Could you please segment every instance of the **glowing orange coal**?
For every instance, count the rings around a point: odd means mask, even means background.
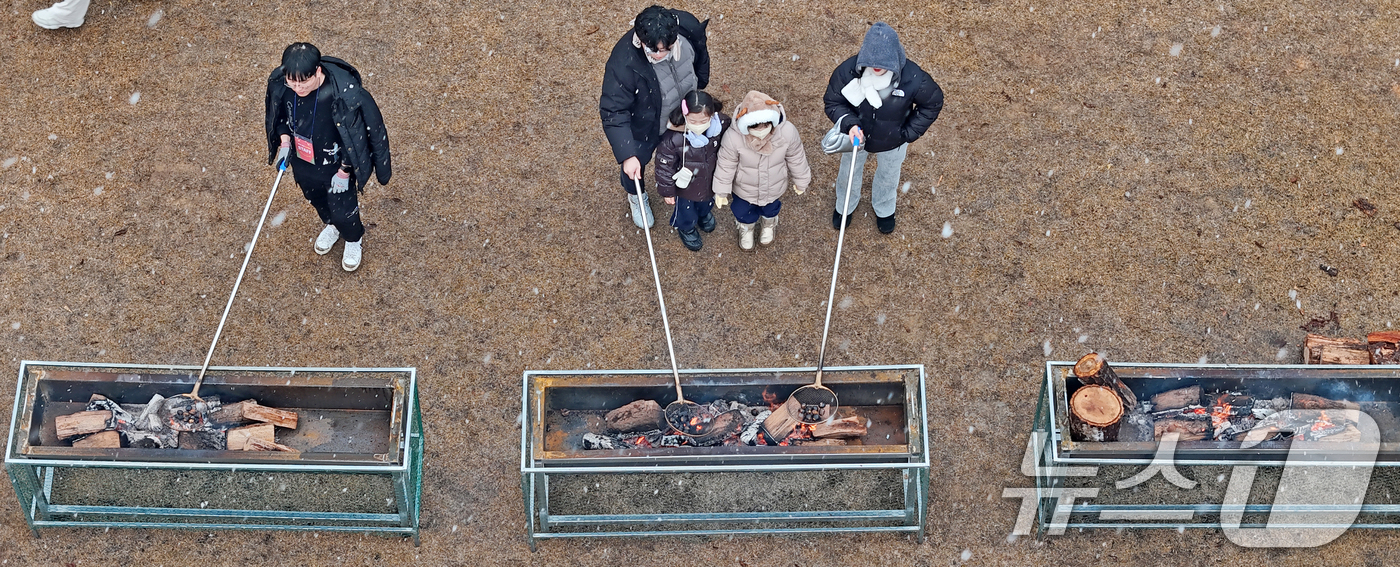
[[[1319,431],[1335,427],[1335,426],[1329,419],[1325,411],[1322,411],[1317,419],[1311,427],[1311,431]]]
[[[799,423],[787,437],[777,443],[780,446],[789,446],[795,444],[801,444],[801,442],[815,439],[812,433],[813,429],[811,425]]]

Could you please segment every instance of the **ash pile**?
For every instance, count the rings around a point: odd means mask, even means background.
[[[272,451],[295,453],[300,452],[276,441],[276,428],[295,430],[297,426],[297,412],[261,406],[253,399],[224,405],[218,397],[207,397],[199,400],[183,397],[167,398],[155,394],[147,404],[119,404],[99,394],[94,394],[83,411],[55,417],[55,431],[58,438],[70,442],[73,447],[109,449],[126,448],[158,449]]]
[[[670,425],[660,404],[652,400],[639,400],[608,412],[597,426],[583,435],[583,448],[589,450],[642,449],[676,447],[839,445],[856,444],[867,434],[870,420],[843,409],[824,422],[808,425],[799,420],[801,406],[793,398],[781,405],[773,403],[775,399],[765,394],[767,404],[753,405],[720,399],[700,406],[688,416],[690,435],[683,434]]]

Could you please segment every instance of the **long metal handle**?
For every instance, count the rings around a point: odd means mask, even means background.
[[[678,400],[678,401],[685,402],[682,390],[677,367],[667,313],[659,277],[655,255],[650,234],[650,227],[642,229],[645,235],[655,284],[663,322]],[[644,206],[642,200],[645,194],[639,179],[633,179],[636,187],[639,208]],[[644,225],[646,220],[646,210],[643,210],[641,215]]]
[[[855,169],[856,153],[860,151],[858,141],[852,139],[856,145],[851,153],[852,157],[848,182],[843,202],[846,206],[842,207],[842,212],[835,258],[822,338],[819,355],[815,385],[820,387],[824,366],[824,359],[837,281],[846,225],[847,214],[846,210],[849,206],[849,201]]]
[[[211,357],[217,345],[230,310],[259,237],[264,222],[286,169],[285,163],[279,170],[260,218],[251,243],[246,253],[223,313],[193,389],[190,395],[196,397],[210,363]]]

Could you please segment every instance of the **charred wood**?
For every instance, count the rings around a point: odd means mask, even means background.
[[[72,446],[76,448],[121,448],[121,434],[114,430],[107,430],[96,433],[74,440]]]
[[[1371,357],[1371,364],[1393,365],[1400,364],[1400,332],[1379,332],[1367,334],[1367,344]]]
[[[1198,384],[1189,387],[1172,390],[1154,395],[1150,399],[1154,413],[1183,408],[1200,403],[1202,390]]]
[[[627,432],[644,431],[663,428],[667,426],[663,410],[658,403],[652,400],[639,400],[607,413],[604,418],[609,430],[616,432]]]

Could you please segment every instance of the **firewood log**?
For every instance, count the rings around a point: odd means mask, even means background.
[[[1334,338],[1309,333],[1305,338],[1304,347],[1305,364],[1339,364],[1358,365],[1371,364],[1371,354],[1365,342],[1359,340],[1346,338]]]
[[[1150,399],[1154,412],[1183,408],[1200,403],[1201,399],[1201,388],[1198,384],[1190,387],[1176,389],[1154,395]]]
[[[1400,332],[1378,332],[1368,334],[1367,341],[1372,364],[1378,364],[1393,365],[1400,364]]]
[[[275,443],[275,432],[273,424],[262,423],[227,430],[227,450],[253,450],[248,445],[250,439],[255,437],[264,442]]]
[[[843,446],[848,444],[847,439],[835,438],[824,438],[822,439],[816,439],[803,441],[799,444],[802,446]]]
[[[1359,442],[1361,439],[1361,433],[1356,426],[1348,424],[1342,432],[1321,438],[1320,441],[1335,442]]]
[[[246,400],[236,403],[223,405],[209,414],[208,422],[217,427],[226,427],[239,426],[251,420],[244,415],[245,408],[252,405],[257,405],[257,402],[253,400]]]
[[[258,437],[248,437],[244,450],[255,451],[274,451],[296,453],[300,454],[300,451],[279,443],[267,441]]]
[[[253,402],[243,407],[243,415],[246,419],[273,424],[278,427],[294,430],[297,426],[297,416],[296,412],[271,408]]]
[[[121,444],[121,434],[114,430],[106,430],[89,435],[80,439],[74,440],[72,446],[76,448],[120,448]]]
[[[652,400],[638,400],[606,413],[604,420],[609,430],[615,432],[637,432],[668,428],[664,412],[658,403]]]
[[[865,436],[868,430],[866,419],[858,416],[852,416],[843,419],[831,420],[813,425],[812,430],[812,436],[817,439],[830,438],[839,438],[844,439],[859,438]]]
[[[774,444],[788,437],[801,422],[794,416],[799,415],[801,404],[793,397],[789,397],[785,403],[772,411],[770,415],[763,423],[762,432],[765,438],[770,444]]]
[[[55,420],[56,435],[61,439],[99,432],[108,429],[112,416],[112,412],[108,410],[98,410],[96,411],[85,411],[63,416],[57,416]]]
[[[1179,433],[1178,441],[1199,441],[1205,438],[1210,427],[1210,422],[1206,420],[1167,419],[1154,421],[1154,439],[1160,441],[1166,433]]]
[[[1116,441],[1120,421],[1124,413],[1124,406],[1121,396],[1111,388],[1101,385],[1086,385],[1076,390],[1069,400],[1071,436],[1079,441],[1106,442]]]
[[[1131,389],[1121,381],[1109,365],[1104,357],[1096,353],[1089,353],[1080,358],[1073,367],[1074,374],[1083,383],[1087,385],[1101,385],[1109,388],[1118,394],[1122,399],[1127,411],[1131,411],[1137,407],[1137,398]]]
[[[1358,403],[1347,401],[1338,401],[1314,395],[1294,392],[1291,396],[1290,409],[1320,410],[1337,409],[1356,410],[1360,408]]]

